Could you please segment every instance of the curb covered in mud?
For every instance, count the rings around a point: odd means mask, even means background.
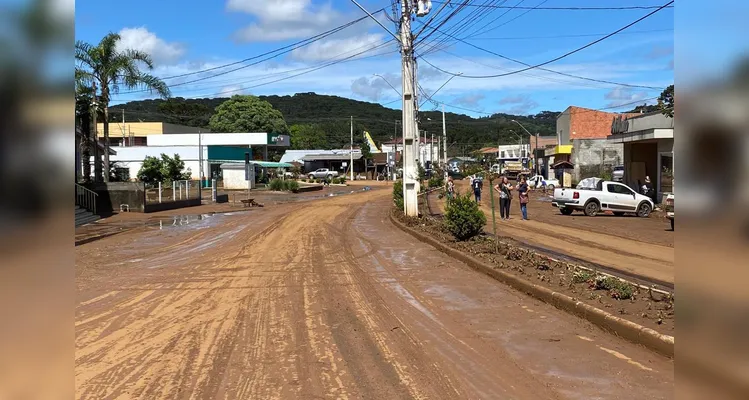
[[[669,357],[674,357],[674,337],[662,334],[654,330],[625,319],[613,315],[605,311],[576,300],[569,296],[535,284],[509,273],[494,268],[490,265],[471,256],[450,247],[407,226],[400,221],[391,213],[389,217],[393,224],[410,235],[423,242],[431,245],[444,253],[465,263],[474,269],[527,294],[567,312],[582,318],[633,343],[640,344],[652,350]]]

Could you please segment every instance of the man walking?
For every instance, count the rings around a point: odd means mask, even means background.
[[[475,197],[477,203],[481,203],[481,193],[483,185],[483,183],[479,176],[474,176],[474,178],[472,184],[473,189]]]

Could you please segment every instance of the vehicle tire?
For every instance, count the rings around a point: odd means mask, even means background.
[[[612,213],[616,216],[622,216],[626,213],[624,212],[614,212]]]
[[[592,200],[587,203],[586,203],[584,208],[584,212],[586,216],[592,217],[596,216],[599,211],[600,211],[600,207],[598,203],[596,201]]]
[[[547,189],[553,192],[555,188],[556,187],[552,184],[553,185],[547,185]]]
[[[329,179],[329,180],[333,178],[333,176],[334,175],[331,174],[327,175],[327,179]]]
[[[312,174],[311,174],[308,176],[310,180],[316,179],[314,178],[316,177]]]
[[[649,203],[645,202],[643,202],[638,206],[637,211],[637,216],[643,218],[647,218],[650,214],[652,210],[652,208]]]
[[[566,215],[571,215],[573,213],[573,209],[569,208],[561,208],[560,210],[561,214]]]

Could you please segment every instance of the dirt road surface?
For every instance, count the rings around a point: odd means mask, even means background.
[[[388,220],[390,192],[381,190],[304,203],[282,205],[230,215],[216,215],[190,224],[125,232],[77,247],[76,378],[77,398],[86,399],[426,399],[673,399],[673,361],[605,333],[585,322],[514,291],[419,242],[394,227]]]
[[[646,218],[606,215],[589,217],[579,214],[568,216],[562,215],[550,205],[550,201],[539,193],[533,192],[528,208],[529,221],[522,221],[516,193],[511,204],[511,218],[508,222],[499,220],[499,200],[495,195],[495,201],[498,235],[510,237],[521,242],[565,256],[620,271],[627,275],[643,277],[647,281],[657,282],[673,287],[675,271],[674,262],[673,233],[667,221],[655,216]],[[487,231],[491,233],[491,199],[487,184],[483,193],[481,207],[488,217]],[[469,188],[469,181],[458,181],[457,187],[466,192]],[[434,195],[429,200],[437,203],[437,208],[442,210],[445,204]]]

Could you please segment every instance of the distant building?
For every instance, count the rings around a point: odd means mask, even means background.
[[[557,141],[556,146],[544,149],[544,160],[540,163],[542,174],[550,178],[554,177],[563,182],[573,183],[588,177],[600,177],[622,163],[624,157],[622,144],[608,141],[607,137],[611,134],[612,121],[620,114],[573,106],[570,106],[558,116],[556,123]],[[550,166],[566,160],[571,164],[564,169],[570,176],[555,176],[563,173],[561,168],[554,171]]]
[[[673,179],[674,119],[658,112],[654,113],[641,114],[627,118],[619,118],[613,123],[608,141],[623,146],[624,183],[636,191],[640,192],[640,187],[645,181],[646,176],[650,177],[656,192],[656,201],[660,201],[663,195],[673,192]]]
[[[419,163],[426,168],[427,163],[438,163],[441,158],[441,154],[440,139],[436,137],[432,141],[431,137],[427,138],[420,136],[418,139],[418,157]],[[403,141],[401,137],[396,139],[385,142],[381,145],[381,151],[384,153],[398,152],[399,153],[403,151]]]
[[[110,146],[144,146],[148,145],[148,137],[156,135],[164,135],[194,133],[210,133],[211,131],[207,129],[186,126],[161,122],[124,122],[113,121],[109,123],[109,134]],[[97,129],[99,140],[103,142],[103,123],[97,123]]]

